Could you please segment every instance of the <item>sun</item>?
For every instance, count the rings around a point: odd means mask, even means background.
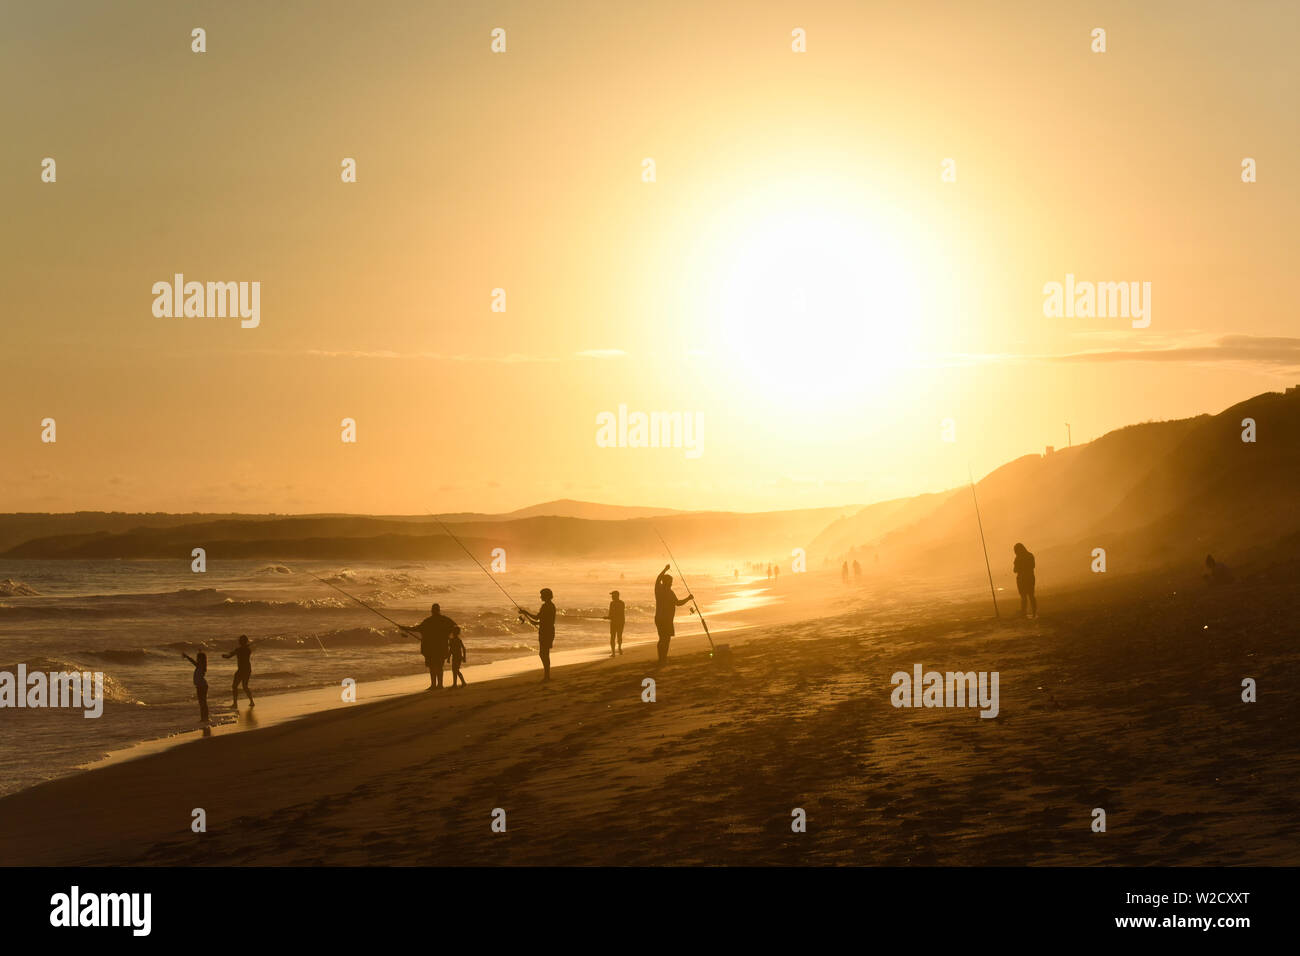
[[[844,210],[819,208],[793,210],[750,224],[723,253],[714,286],[716,327],[728,360],[736,374],[767,394],[818,400],[879,391],[903,373],[916,345],[915,327],[918,290],[913,264],[905,257],[901,239]]]

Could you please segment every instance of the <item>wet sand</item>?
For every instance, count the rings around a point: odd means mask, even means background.
[[[1195,575],[1108,579],[1071,594],[1039,593],[1044,615],[1037,621],[991,621],[984,601],[884,602],[825,577],[794,584],[786,612],[816,606],[843,613],[734,632],[730,666],[707,657],[700,637],[681,637],[667,666],[655,668],[653,644],[633,645],[622,658],[557,667],[547,687],[536,672],[451,690],[354,705],[246,733],[217,736],[44,784],[0,800],[0,862],[8,864],[338,865],[565,864],[1288,864],[1300,864],[1300,768],[1295,565],[1241,578],[1230,588],[1207,590]],[[1000,672],[1000,714],[983,720],[976,709],[897,709],[890,704],[893,672],[926,669]],[[1259,703],[1241,703],[1241,678],[1258,680]],[[191,833],[191,810],[206,809],[207,833]],[[807,811],[807,833],[790,832],[794,807]],[[1095,806],[1108,811],[1107,833],[1090,830]],[[656,703],[641,701],[645,677],[656,678]],[[495,808],[506,810],[506,833],[491,832]]]

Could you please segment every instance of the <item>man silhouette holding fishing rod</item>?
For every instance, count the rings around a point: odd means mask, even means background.
[[[666,662],[671,638],[674,634],[674,618],[676,608],[693,601],[693,593],[679,600],[671,588],[673,577],[667,573],[672,565],[667,564],[656,579],[654,588],[656,605],[655,622],[659,638],[657,647],[658,651],[658,659],[660,663]]]
[[[406,633],[419,636],[421,652],[429,669],[431,682],[430,691],[444,687],[444,663],[448,656],[450,634],[456,626],[455,622],[441,613],[440,604],[434,603],[431,607],[431,615],[415,627],[398,626]]]
[[[528,611],[519,606],[520,619],[538,627],[539,653],[544,669],[543,683],[550,680],[550,652],[555,639],[555,628],[556,608],[553,602],[553,592],[548,588],[543,588],[540,592],[542,603],[537,614]]]

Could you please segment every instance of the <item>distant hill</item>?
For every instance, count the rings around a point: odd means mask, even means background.
[[[833,557],[837,562],[859,548],[869,548],[891,531],[913,524],[931,513],[948,498],[958,492],[948,491],[907,498],[895,499],[869,505],[854,514],[843,516],[826,527],[808,545],[809,554]]]
[[[991,472],[975,486],[996,581],[1009,587],[1012,544],[1021,540],[1037,555],[1040,582],[1089,577],[1093,548],[1105,548],[1109,574],[1169,566],[1196,568],[1209,552],[1230,565],[1271,550],[1300,553],[1300,392],[1261,394],[1214,415],[1126,426],[1081,446],[1016,459]],[[959,489],[861,506],[758,513],[687,512],[559,500],[499,515],[462,514],[441,516],[482,560],[496,547],[506,547],[516,559],[661,557],[657,529],[678,553],[732,561],[790,561],[792,548],[805,547],[811,570],[855,556],[869,573],[979,580],[986,573],[970,488]],[[174,558],[186,560],[195,546],[207,547],[210,558],[277,558],[461,560],[460,551],[430,516],[268,515],[137,515],[82,513],[71,515],[0,515],[0,558]],[[1256,420],[1257,442],[1240,441],[1244,418]]]
[[[678,510],[631,506],[611,505],[565,499],[561,499],[545,503],[522,508],[498,517],[513,519],[546,516],[581,518],[591,520],[619,520],[631,518],[641,518],[684,513]]]
[[[381,560],[388,559],[463,560],[462,553],[429,516],[388,518],[359,516],[226,516],[210,519],[146,520],[133,527],[127,515],[106,522],[93,516],[80,523],[90,530],[71,530],[28,539],[7,549],[0,557],[12,559],[188,559],[193,547],[205,547],[210,561],[225,558]],[[499,518],[458,515],[444,520],[482,561],[497,547],[506,547],[514,559],[543,558],[660,556],[663,552],[656,530],[679,552],[728,560],[788,560],[792,548],[801,546],[829,522],[858,506],[763,513],[691,512],[608,520],[555,516]],[[75,523],[54,521],[53,527],[73,528]],[[11,517],[0,517],[0,528]]]
[[[1024,542],[1038,557],[1039,581],[1090,576],[1093,548],[1106,550],[1107,574],[1170,566],[1195,568],[1209,552],[1228,563],[1270,549],[1295,549],[1300,527],[1300,393],[1264,393],[1214,415],[1134,425],[1113,431],[1090,443],[1045,455],[1028,455],[1000,467],[976,484],[979,507],[995,577],[1007,580],[1014,542]],[[864,566],[873,570],[876,554],[887,569],[910,575],[982,577],[984,564],[973,502],[969,489],[867,507],[837,526],[833,524],[809,547],[810,558],[840,560],[849,545],[872,557]],[[1257,442],[1241,441],[1244,418],[1256,420]]]
[[[307,521],[325,519],[347,520],[358,516],[326,513],[301,515],[257,514],[84,512],[66,513],[24,513],[0,514],[0,554],[26,542],[42,538],[68,535],[115,534],[143,529],[164,529],[196,524],[233,521],[248,524],[292,520]],[[437,517],[449,525],[468,522],[503,521],[536,516],[578,517],[594,520],[613,520],[685,513],[670,509],[609,505],[563,499],[499,514],[470,512],[442,514]],[[434,516],[422,515],[377,516],[369,520],[395,520],[417,525],[437,525]]]

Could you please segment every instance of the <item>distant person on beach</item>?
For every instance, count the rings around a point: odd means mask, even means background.
[[[521,615],[528,621],[538,627],[539,653],[544,669],[543,683],[550,680],[550,652],[554,642],[556,609],[553,600],[553,592],[548,588],[544,588],[539,592],[542,602],[537,615],[520,608]]]
[[[241,635],[237,647],[231,652],[223,654],[223,658],[236,657],[237,667],[232,683],[233,706],[237,711],[239,689],[241,685],[248,698],[250,707],[256,706],[249,688],[249,680],[251,676],[251,655],[252,647],[246,635]]]
[[[210,722],[207,700],[208,686],[206,679],[207,657],[205,652],[199,651],[196,658],[192,658],[187,654],[181,655],[194,666],[193,681],[200,710],[200,723],[206,724]]]
[[[849,565],[846,560],[842,565],[841,572],[842,582],[846,584],[849,582]]]
[[[461,672],[461,665],[467,658],[466,648],[461,638],[461,630],[459,626],[454,626],[450,632],[449,649],[449,654],[453,675],[453,689],[459,685],[466,686],[467,682]]]
[[[1035,558],[1022,543],[1015,543],[1014,548],[1015,557],[1013,565],[1013,569],[1017,579],[1017,585],[1021,600],[1021,617],[1026,616],[1027,603],[1031,612],[1030,616],[1037,618],[1037,606],[1035,590]]]
[[[853,562],[853,574],[855,583],[861,583],[862,571],[860,563],[855,559]]]
[[[659,663],[663,663],[667,660],[671,637],[675,634],[674,621],[676,608],[694,600],[692,593],[679,600],[672,589],[673,578],[667,573],[671,566],[666,564],[655,582],[655,599],[656,603],[655,622],[659,639],[657,646]]]
[[[1232,574],[1227,566],[1215,560],[1212,555],[1207,555],[1203,575],[1205,582],[1210,586],[1227,583],[1232,580]]]
[[[457,626],[455,622],[441,613],[440,604],[434,603],[431,607],[431,615],[414,628],[402,627],[402,631],[420,638],[420,650],[430,674],[430,691],[444,687],[444,663],[448,656],[449,636]]]
[[[622,654],[622,639],[625,623],[625,604],[620,598],[620,593],[617,589],[610,592],[611,599],[607,616],[610,628],[610,635],[611,657],[616,655],[615,645],[617,640],[617,654]]]
[[[773,566],[773,573],[774,581],[779,581],[780,569],[779,564]]]

